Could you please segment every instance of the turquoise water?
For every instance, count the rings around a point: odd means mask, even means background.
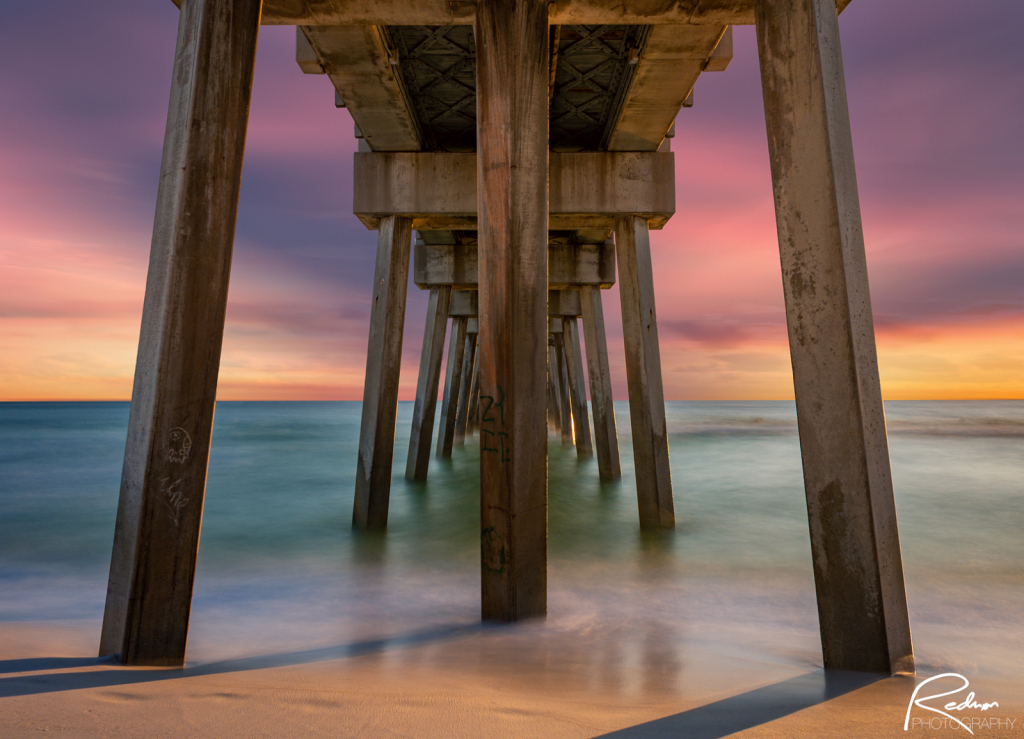
[[[257,638],[308,639],[310,629],[327,629],[333,636],[382,619],[431,618],[439,622],[473,622],[479,610],[477,452],[473,438],[449,460],[432,459],[427,483],[411,484],[403,478],[412,403],[400,403],[388,531],[385,536],[358,534],[350,529],[360,403],[221,402],[217,408],[196,580],[192,633],[239,639],[238,650]],[[550,625],[569,614],[613,631],[626,621],[651,629],[691,634],[696,628],[747,630],[813,664],[817,642],[812,573],[794,405],[790,402],[671,402],[667,408],[678,530],[672,535],[641,536],[638,528],[627,405],[616,403],[624,479],[602,484],[595,459],[580,460],[553,435],[549,447]],[[922,663],[986,672],[1012,672],[1024,652],[1019,629],[1024,602],[1024,401],[886,403],[897,506],[915,640]],[[0,403],[0,621],[99,618],[102,612],[128,412],[128,403]],[[236,634],[222,631],[225,620],[239,625]],[[997,638],[1000,648],[982,648]]]

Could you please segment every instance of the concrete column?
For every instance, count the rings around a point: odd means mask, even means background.
[[[756,23],[775,202],[824,661],[826,669],[884,672],[914,671],[914,662],[879,380],[859,204],[835,3],[829,0],[757,0]]]
[[[558,376],[559,396],[559,408],[561,439],[563,447],[572,446],[574,442],[574,436],[572,406],[572,395],[573,389],[569,381],[566,358],[565,342],[560,319],[551,319],[553,329],[552,334],[554,342],[555,370]]]
[[[478,410],[479,388],[479,374],[480,370],[478,358],[479,358],[479,348],[477,344],[474,360],[474,369],[470,391],[468,417],[466,433],[471,435],[477,431],[479,426]]]
[[[577,319],[573,317],[563,317],[563,341],[566,353],[566,365],[571,389],[572,413],[574,421],[575,441],[578,457],[593,457],[593,447],[590,429],[590,422],[587,402]]]
[[[470,400],[474,375],[478,332],[477,330],[478,323],[476,318],[469,318],[467,324],[466,345],[464,353],[462,368],[462,375],[454,435],[454,444],[464,447],[469,415]]]
[[[381,219],[379,228],[370,324],[353,513],[353,527],[361,529],[381,529],[386,527],[393,460],[398,391],[411,240],[411,219],[397,216],[389,216]]]
[[[419,370],[406,471],[406,479],[423,481],[427,478],[441,367],[451,294],[451,286],[431,287],[429,299]]]
[[[549,401],[549,412],[554,430],[560,433],[562,425],[561,412],[561,393],[560,376],[555,346],[554,334],[550,334],[548,338],[548,379]]]
[[[545,381],[548,215],[548,3],[544,0],[494,0],[478,5],[475,20],[477,71],[477,154],[480,312],[482,614],[484,619],[510,621],[546,613],[547,554],[547,440],[545,430]]]
[[[452,320],[452,331],[450,339],[445,382],[436,452],[438,458],[450,458],[454,441],[458,405],[462,379],[464,355],[466,346],[467,326],[468,319],[464,316],[454,316]]]
[[[253,69],[261,7],[259,0],[182,0],[147,282],[99,655],[118,654],[125,665],[183,665],[203,504]]]
[[[594,436],[600,479],[613,480],[622,478],[617,439],[617,433],[613,402],[605,328],[600,289],[595,286],[582,286],[580,290],[583,328],[589,375],[591,400],[594,422]]]
[[[620,292],[635,470],[641,529],[673,529],[675,524],[663,390],[654,296],[648,225],[644,219],[635,216],[617,220],[615,239]]]

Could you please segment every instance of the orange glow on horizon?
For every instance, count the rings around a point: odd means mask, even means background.
[[[0,72],[10,98],[0,116],[0,400],[129,400],[132,388],[175,33],[173,5],[154,11],[142,3],[132,12],[152,14],[146,26],[133,26],[133,65],[114,52]],[[956,110],[949,109],[948,86],[972,55],[945,56],[951,66],[939,67],[918,57],[914,79],[894,73],[888,65],[848,65],[847,74],[883,396],[888,399],[1024,398],[1024,311],[1021,203],[1024,193],[1014,121],[1019,120],[1006,65],[988,61],[986,83],[959,87]],[[223,400],[360,400],[362,396],[374,238],[350,214],[352,119],[337,108],[323,77],[302,75],[294,64],[294,28],[262,27],[251,110],[218,395]],[[699,80],[698,106],[679,115],[674,144],[677,214],[651,238],[665,394],[670,399],[791,399],[793,395],[754,30],[737,26],[734,59],[726,73]],[[415,390],[425,295],[413,288],[408,299],[399,398],[410,401]],[[615,397],[626,398],[618,293],[603,294]],[[844,48],[866,53],[880,31],[862,20],[859,35],[844,36]],[[70,92],[69,68],[88,80],[88,106]],[[913,44],[900,44],[890,50],[910,55]],[[847,26],[857,19],[857,8],[843,14]]]

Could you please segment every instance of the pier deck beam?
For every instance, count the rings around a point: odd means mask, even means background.
[[[359,447],[353,514],[353,527],[361,529],[381,529],[386,527],[393,462],[398,390],[411,242],[411,220],[400,216],[389,216],[381,219],[378,237]]]
[[[653,276],[648,225],[642,217],[618,218],[615,235],[633,446],[635,472],[641,528],[646,530],[673,529],[675,525],[661,366],[654,298]]]
[[[451,292],[451,286],[444,285],[430,288],[425,329],[419,369],[410,440],[405,477],[410,480],[426,481],[431,453],[432,439],[445,337],[447,326]]]
[[[545,357],[547,348],[548,134],[549,29],[547,0],[495,0],[478,5],[474,21],[477,67],[477,171],[480,303],[480,341],[482,615],[485,620],[513,621],[547,613],[547,436],[545,432]]]
[[[249,105],[261,5],[260,0],[182,0],[153,236],[99,655],[119,654],[122,664],[180,666],[184,660],[207,471]]]
[[[621,471],[609,365],[608,353],[602,302],[599,288],[594,286],[581,286],[580,294],[583,328],[587,359],[594,427],[594,439],[600,479],[605,480],[616,480],[621,478]]]
[[[859,204],[835,4],[830,0],[757,0],[756,23],[789,334],[823,652],[824,668],[880,672],[913,672],[914,663],[879,380]]]

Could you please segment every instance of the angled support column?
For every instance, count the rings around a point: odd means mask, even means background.
[[[437,443],[436,456],[440,458],[450,458],[454,440],[466,342],[468,317],[455,315],[452,319],[452,330],[449,342],[449,350]]]
[[[467,325],[466,343],[462,366],[462,375],[454,435],[454,445],[464,446],[469,415],[470,400],[474,376],[478,330],[478,322],[476,318],[468,318]]]
[[[386,527],[393,460],[398,391],[411,240],[411,220],[397,216],[389,216],[381,219],[378,237],[360,436],[353,514],[353,527],[361,529],[380,529]]]
[[[644,218],[634,217],[617,219],[615,239],[620,292],[635,471],[641,529],[674,529],[675,523],[664,400],[656,318],[648,225]]]
[[[123,664],[181,666],[184,660],[207,471],[245,137],[261,5],[259,0],[182,0],[147,282],[99,655],[118,654]]]
[[[451,286],[431,287],[428,305],[420,363],[405,477],[410,480],[424,481],[427,477],[432,441],[432,435],[435,419],[441,367],[451,294]]]
[[[477,431],[479,426],[478,408],[479,392],[479,374],[480,370],[479,361],[479,347],[477,343],[474,361],[474,368],[470,390],[469,406],[466,433],[471,435]]]
[[[566,353],[566,364],[569,382],[572,389],[571,395],[574,424],[575,440],[578,457],[586,458],[594,456],[587,402],[577,319],[576,317],[563,317],[563,340]]]
[[[561,413],[562,402],[561,397],[561,385],[556,352],[554,334],[550,334],[548,338],[548,367],[549,412],[554,430],[561,433],[562,424]]]
[[[547,560],[547,439],[545,431],[545,363],[547,327],[548,159],[548,4],[546,0],[492,0],[478,4],[474,23],[477,66],[477,157],[480,317],[482,616],[489,620],[513,621],[546,613]]]
[[[598,461],[599,475],[602,480],[614,480],[622,478],[610,377],[608,353],[600,289],[595,286],[582,286],[580,290],[583,329],[586,349],[594,424],[594,442]]]
[[[835,3],[831,0],[757,0],[756,23],[794,381],[824,662],[826,669],[912,673],[914,662],[878,371],[859,204]]]
[[[572,446],[574,442],[572,405],[572,389],[568,376],[564,336],[562,332],[562,325],[560,319],[551,319],[551,326],[554,345],[555,371],[558,377],[559,399],[559,409],[561,440],[563,447]]]

